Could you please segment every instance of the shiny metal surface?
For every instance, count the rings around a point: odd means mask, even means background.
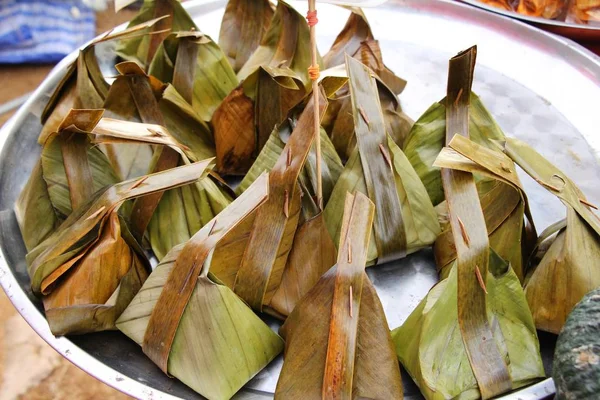
[[[597,102],[600,97],[600,59],[569,40],[545,33],[530,26],[452,1],[430,0],[396,0],[366,11],[376,36],[380,40],[386,64],[409,82],[401,100],[406,112],[415,119],[445,93],[448,58],[475,43],[480,47],[474,87],[506,133],[528,141],[575,180],[594,203],[600,203],[600,167],[597,161],[600,148],[600,114],[597,110]],[[0,131],[0,283],[19,312],[42,337],[61,354],[95,377],[132,396],[145,399],[201,398],[178,381],[165,376],[142,353],[140,348],[117,331],[66,338],[56,338],[50,333],[39,302],[31,293],[24,260],[25,251],[13,211],[14,203],[39,155],[36,139],[40,130],[39,115],[50,93],[75,55],[71,55],[61,62],[18,112]],[[403,260],[369,269],[368,273],[377,288],[391,328],[399,326],[437,280],[431,251],[422,251]],[[540,230],[564,215],[564,207],[525,176],[523,182],[532,201],[535,223]],[[185,3],[201,29],[216,39],[225,1],[198,0]],[[326,51],[345,22],[347,11],[325,4],[319,6],[319,46],[322,52]],[[281,362],[281,357],[256,377],[236,399],[269,399],[275,386]],[[554,392],[552,381],[547,380],[505,398],[529,400],[545,398]],[[540,335],[545,366],[550,369],[555,338],[550,335]],[[112,51],[108,46],[97,50],[107,75],[111,75]],[[406,396],[409,400],[421,398],[415,387],[405,375]],[[293,2],[304,13],[304,3]]]
[[[547,31],[561,35],[582,42],[596,43],[600,41],[600,26],[587,25],[549,19],[524,15],[516,12],[506,10],[486,4],[478,0],[458,0],[463,2],[492,12],[521,20],[532,24]]]

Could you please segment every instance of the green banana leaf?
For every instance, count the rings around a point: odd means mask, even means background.
[[[403,399],[403,392],[399,369],[384,312],[376,292],[364,270],[374,211],[374,205],[364,194],[348,195],[345,205],[344,226],[337,262],[299,302],[281,328],[281,332],[286,341],[286,347],[283,366],[276,388],[275,399],[352,398]]]
[[[208,36],[197,31],[173,33],[166,37],[158,49],[149,68],[149,74],[164,82],[172,83],[174,87],[192,107],[198,117],[204,121],[210,121],[214,112],[226,97],[239,83],[231,66],[225,55],[216,43]]]
[[[142,249],[130,233],[126,223],[118,213],[120,206],[129,199],[193,182],[205,174],[211,160],[206,161],[114,185],[95,196],[73,212],[53,234],[26,255],[33,293],[42,296],[47,319],[53,334],[58,335],[94,332],[114,328],[115,321],[142,285],[150,270],[150,265]]]
[[[444,200],[444,195],[441,180],[440,169],[432,165],[445,144],[446,118],[446,98],[441,101],[433,104],[415,123],[404,143],[403,150],[412,165],[425,186],[433,204],[437,205]],[[502,131],[476,94],[471,93],[469,113],[469,132],[471,140],[478,144],[492,149],[497,148],[493,141],[502,141],[505,137]]]
[[[231,190],[211,174],[205,178],[184,187],[174,189],[164,193],[149,222],[148,229],[148,238],[152,249],[156,257],[160,260],[175,246],[186,241],[202,227],[229,205],[232,200]],[[201,141],[200,137],[192,135],[182,135],[180,130],[176,136],[162,126],[122,121],[104,118],[90,132],[95,135],[94,144],[113,144],[120,147],[124,144],[151,145],[159,145],[168,146],[178,153],[181,159],[179,163],[183,165],[199,159],[198,154],[193,150],[202,146],[196,142]]]
[[[166,372],[176,377],[203,396],[211,400],[229,399],[249,380],[282,351],[284,342],[229,288],[221,283],[209,270],[210,260],[215,254],[215,249],[224,238],[250,215],[268,196],[268,175],[261,175],[250,188],[185,244],[174,247],[153,272],[142,289],[117,321],[117,327],[130,338],[142,346],[143,351]],[[197,369],[207,365],[201,372]]]
[[[324,219],[334,242],[338,242],[341,226],[343,205],[346,193],[357,191],[368,195],[373,199],[378,199],[377,204],[385,204],[385,208],[377,208],[376,219],[367,259],[369,265],[388,259],[401,257],[433,243],[440,231],[436,212],[428,198],[425,188],[402,152],[385,130],[374,79],[369,74],[369,69],[357,61],[348,57],[348,61],[355,124],[360,128],[356,132],[358,142],[340,177],[324,210]],[[383,249],[387,249],[388,254],[381,253]],[[369,125],[365,121],[365,117],[369,120]],[[365,165],[370,166],[366,172]],[[369,86],[364,82],[370,82]]]
[[[457,268],[451,268],[448,278],[437,284],[421,302],[400,328],[393,330],[392,334],[399,360],[416,383],[427,400],[448,399],[474,400],[482,398],[477,383],[469,362],[458,324],[457,293]],[[528,385],[544,377],[544,373],[536,330],[522,289],[518,278],[508,264],[491,250],[486,285],[488,293],[486,297],[486,307],[489,324],[492,328],[494,342],[497,346],[508,366],[513,389]]]
[[[61,80],[52,94],[41,115],[41,121],[43,125],[38,141],[40,144],[44,144],[48,136],[56,131],[71,108],[92,109],[101,108],[108,94],[109,86],[101,72],[95,53],[95,46],[100,43],[115,40],[143,36],[154,26],[159,23],[161,19],[150,19],[146,22],[117,33],[111,32],[94,41],[81,50],[76,61],[68,67],[67,72]]]
[[[553,225],[540,235],[538,245],[548,247],[539,264],[532,270],[526,282],[525,293],[538,329],[558,334],[561,330],[569,313],[586,293],[600,286],[600,269],[597,264],[600,259],[600,221],[591,208],[596,208],[588,202],[579,188],[565,174],[525,143],[508,137],[504,147],[505,153],[509,156],[543,187],[562,201],[567,210],[566,222]]]
[[[501,258],[506,259],[522,282],[526,273],[525,265],[534,248],[537,237],[527,197],[516,172],[516,167],[510,158],[499,149],[493,150],[477,144],[457,134],[440,153],[434,163],[436,167],[453,169],[476,174],[487,179],[479,181],[478,192],[488,232],[490,246]],[[448,276],[448,268],[456,258],[456,249],[449,221],[444,224],[443,232],[436,241],[434,248],[437,265],[442,279]],[[445,201],[437,207],[443,207],[447,213]],[[489,184],[491,179],[494,184]]]
[[[227,4],[221,24],[219,39],[219,45],[227,57],[235,72],[238,72],[247,61],[260,44],[270,25],[274,12],[271,3],[267,0],[229,0]]]
[[[159,23],[153,26],[151,34],[147,35],[130,38],[125,38],[119,42],[115,53],[124,60],[136,62],[146,70],[163,40],[172,32],[198,30],[191,17],[183,7],[178,0],[145,0],[137,15],[128,23],[128,29],[145,23],[150,20],[161,18]]]

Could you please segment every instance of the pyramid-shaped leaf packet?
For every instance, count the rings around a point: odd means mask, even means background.
[[[270,25],[274,12],[271,3],[267,0],[229,0],[222,20],[218,42],[220,47],[227,57],[234,70],[238,72],[247,61],[260,44]]]
[[[349,8],[352,12],[345,26],[336,39],[330,50],[324,57],[324,63],[327,68],[333,68],[337,65],[344,64],[345,53],[360,61],[371,69],[377,77],[379,98],[387,131],[398,145],[402,145],[412,126],[413,121],[403,112],[397,97],[404,89],[407,82],[398,77],[384,65],[382,56],[378,41],[374,39],[370,26],[362,10],[358,8]],[[356,138],[354,132],[354,121],[352,115],[352,105],[349,96],[349,87],[346,85],[336,92],[335,98],[331,99],[329,108],[323,123],[341,157],[345,160],[349,159],[356,144]]]
[[[231,202],[233,193],[230,193],[230,189],[215,176],[210,175],[191,184],[165,192],[159,202],[148,224],[148,238],[155,256],[160,260],[169,252],[172,247],[186,241],[203,226],[211,220]],[[90,131],[94,136],[94,143],[101,144],[114,144],[121,147],[125,144],[150,145],[162,145],[179,155],[181,165],[188,164],[192,161],[198,161],[199,157],[194,151],[194,143],[198,138],[182,136],[174,137],[166,128],[156,125],[122,121],[108,118],[104,118]],[[181,137],[186,144],[179,142]]]
[[[217,45],[210,37],[198,31],[171,33],[160,46],[150,65],[149,74],[165,82],[171,83],[203,121],[210,121],[214,112],[225,98],[239,83],[231,66],[225,55]]]
[[[335,242],[339,241],[344,200],[347,192],[355,190],[367,194],[376,205],[373,234],[367,259],[369,264],[396,259],[433,243],[439,232],[439,225],[436,212],[428,198],[426,190],[401,150],[387,134],[381,109],[375,80],[368,68],[355,59],[347,57],[347,64],[357,145],[346,165],[325,208],[324,216],[327,227]]]
[[[478,191],[489,237],[490,247],[502,258],[508,262],[517,276],[523,281],[526,271],[525,265],[533,249],[537,237],[527,199],[516,172],[516,167],[510,158],[503,153],[500,148],[493,150],[469,140],[457,134],[440,153],[434,164],[437,167],[454,169],[472,173],[489,179],[478,183]],[[450,267],[456,258],[456,249],[449,221],[445,225],[442,233],[434,244],[436,263],[442,279],[448,276]],[[444,202],[437,207],[446,206]]]
[[[441,174],[457,256],[448,278],[435,286],[403,325],[392,333],[399,358],[427,399],[470,398],[491,398],[527,384],[544,375],[536,332],[518,279],[508,264],[490,250],[486,226],[473,175],[469,172],[443,168]],[[449,106],[446,115],[446,142],[458,134],[469,138],[469,103],[477,48],[473,47],[450,59],[447,98]]]
[[[94,126],[102,115],[102,111],[80,112],[72,109],[64,118],[56,131],[47,136],[43,145],[40,161],[36,165],[24,189],[16,202],[15,210],[26,247],[30,251],[47,238],[72,211],[91,199],[95,192],[119,181],[104,153],[94,146],[87,137],[79,132],[88,130]]]
[[[156,18],[161,18],[160,22],[153,26],[151,34],[137,37],[126,38],[119,43],[116,50],[117,55],[125,60],[136,62],[145,69],[147,68],[157,51],[163,40],[172,32],[199,30],[190,16],[178,0],[145,0],[137,15],[128,23],[128,29],[145,23]],[[119,4],[115,3],[117,11],[132,1],[128,0],[124,1],[119,0]]]
[[[209,400],[229,399],[249,380],[282,351],[283,342],[231,289],[224,285],[209,271],[210,261],[219,242],[247,217],[256,212],[256,208],[267,199],[269,192],[268,176],[264,174],[249,188],[217,217],[198,232],[186,243],[175,247],[156,268],[138,294],[118,320],[117,325],[121,331],[142,346],[143,351],[166,373],[176,377]]]
[[[323,115],[327,105],[323,92],[320,92],[320,108],[316,111],[312,98],[301,115],[283,150],[269,174],[270,188],[269,199],[257,211],[256,218],[250,231],[236,275],[234,286],[235,292],[247,302],[253,309],[262,311],[263,306],[268,306],[281,281],[301,213],[301,191],[298,180],[312,146],[315,136],[313,127],[314,113],[319,111],[319,116]],[[213,271],[219,278],[221,273],[237,266],[230,265],[213,266]]]
[[[114,328],[114,322],[141,287],[149,272],[150,266],[142,250],[130,233],[126,222],[117,212],[125,201],[155,192],[190,183],[202,177],[210,165],[211,159],[198,163],[129,181],[122,182],[107,189],[75,210],[53,234],[27,254],[28,271],[33,292],[42,296],[47,318],[52,332],[57,335],[92,332]]]
[[[588,202],[584,195],[571,179],[528,145],[515,139],[507,138],[504,151],[521,167],[543,187],[562,201],[567,210],[566,221],[552,226],[542,233],[539,240],[540,245],[548,247],[541,260],[526,280],[525,293],[538,329],[558,334],[561,330],[569,313],[586,293],[600,286],[600,221],[592,209],[596,207]]]
[[[403,146],[403,150],[417,174],[424,184],[433,204],[436,206],[444,200],[444,194],[441,182],[440,169],[432,165],[445,144],[445,139],[447,99],[443,99],[439,102],[435,103],[416,121]],[[473,92],[471,95],[469,113],[469,125],[470,139],[480,145],[493,149],[497,148],[493,141],[503,141],[505,136],[489,112],[478,97]]]
[[[281,332],[286,341],[284,364],[276,388],[275,399],[352,398],[391,399],[403,399],[403,392],[399,369],[384,312],[376,292],[364,270],[374,211],[374,205],[364,194],[358,193],[354,195],[348,194],[344,213],[343,232],[336,266],[329,270],[297,305],[282,327]]]
[[[212,122],[214,127],[217,153],[217,171],[227,174],[244,175],[269,138],[274,126],[283,122],[291,108],[298,104],[305,96],[309,81],[307,69],[311,64],[309,29],[305,18],[284,1],[278,1],[277,7],[268,31],[264,34],[262,42],[237,74],[242,84],[231,92],[214,114]]]
[[[62,121],[71,108],[79,108],[86,109],[101,108],[108,93],[109,86],[102,73],[95,54],[95,46],[100,43],[125,38],[140,37],[147,34],[152,27],[159,23],[161,19],[150,19],[144,23],[116,33],[110,32],[102,37],[95,40],[80,51],[77,60],[69,66],[66,74],[59,83],[51,96],[42,113],[41,120],[43,127],[38,140],[40,144],[44,143],[49,135],[57,130]]]

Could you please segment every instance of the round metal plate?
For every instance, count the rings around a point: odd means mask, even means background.
[[[486,4],[478,0],[458,0],[492,12],[521,20],[535,25],[545,30],[583,42],[598,42],[600,39],[600,26],[580,24],[562,21],[524,15],[516,12],[506,10]]]
[[[474,88],[507,134],[518,137],[530,143],[572,177],[594,203],[600,204],[598,152],[600,148],[600,115],[597,111],[597,102],[600,97],[600,59],[573,42],[541,31],[528,25],[452,1],[430,0],[395,0],[366,12],[376,36],[380,41],[386,64],[409,82],[401,98],[405,111],[415,119],[433,103],[444,97],[448,59],[462,49],[478,43],[479,51]],[[93,376],[134,397],[148,399],[201,398],[177,380],[168,378],[144,356],[140,348],[117,331],[55,339],[49,331],[40,301],[31,294],[24,258],[25,251],[13,211],[15,201],[41,152],[36,140],[40,130],[39,115],[53,89],[75,57],[75,52],[59,64],[25,104],[0,132],[0,283],[19,312],[44,339],[60,353]],[[431,251],[422,251],[403,260],[369,269],[368,273],[377,288],[391,328],[399,326],[437,280]],[[541,230],[564,215],[564,206],[529,179],[522,175],[532,206],[537,227]],[[197,0],[184,3],[201,29],[216,39],[224,8],[225,0]],[[319,8],[319,47],[323,53],[327,50],[344,24],[348,11],[323,3]],[[241,399],[264,399],[272,397],[281,363],[281,357],[256,376],[236,398]],[[545,398],[554,392],[553,382],[549,379],[505,398],[526,400]],[[550,335],[540,335],[543,359],[549,374],[555,338]],[[96,49],[104,70],[109,71],[114,61],[114,53],[108,45]],[[406,397],[411,400],[421,398],[416,388],[405,374]],[[294,2],[301,12],[305,12],[304,2]]]

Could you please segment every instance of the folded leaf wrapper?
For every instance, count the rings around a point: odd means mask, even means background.
[[[198,179],[207,172],[211,159],[198,163],[114,185],[74,211],[58,230],[27,255],[28,269],[33,292],[43,296],[46,315],[52,331],[56,335],[92,332],[114,328],[115,320],[135,295],[148,275],[150,266],[142,250],[130,233],[126,224],[118,214],[119,207],[127,200],[190,183]]]
[[[540,245],[551,243],[540,262],[533,270],[526,280],[525,292],[537,329],[559,334],[569,313],[585,294],[600,286],[600,220],[591,209],[591,205],[577,186],[562,172],[525,143],[508,137],[505,144],[505,152],[535,180],[552,194],[558,197],[567,208],[566,224],[554,225],[540,235]]]
[[[345,204],[343,231],[337,265],[329,270],[297,305],[280,330],[286,341],[284,364],[278,382],[275,395],[275,399],[350,398],[403,399],[403,392],[399,369],[384,312],[376,292],[364,270],[374,211],[373,203],[362,193],[348,194]]]
[[[365,15],[359,8],[349,8],[352,12],[345,26],[336,39],[330,50],[324,57],[324,63],[328,70],[324,71],[324,75],[346,61],[343,57],[347,54],[360,61],[371,69],[377,77],[379,98],[387,131],[398,145],[402,145],[412,126],[413,122],[402,110],[397,97],[404,89],[407,82],[398,77],[384,65],[379,44],[374,38]],[[352,106],[349,94],[349,88],[346,84],[336,92],[335,97],[330,99],[331,104],[325,117],[323,124],[342,159],[347,160],[356,146],[355,127],[352,115]]]
[[[426,188],[432,203],[435,207],[444,200],[444,195],[441,180],[440,169],[432,165],[445,144],[447,98],[432,105],[415,123],[404,144],[403,151]],[[480,145],[493,149],[497,148],[493,141],[503,141],[505,137],[502,131],[476,94],[471,93],[469,112],[469,129],[470,139]]]
[[[457,270],[453,267],[449,273],[449,277],[436,285],[421,302],[400,328],[394,330],[392,334],[399,360],[417,384],[427,400],[456,398],[465,399],[477,399],[481,398],[477,383],[469,362],[458,324],[457,301]],[[486,299],[486,307],[489,324],[492,328],[493,340],[507,364],[514,389],[528,385],[539,379],[544,377],[544,373],[536,330],[519,280],[508,264],[492,251],[490,255],[489,270],[486,281],[487,294]]]
[[[142,289],[118,320],[117,325],[121,331],[142,346],[144,351],[164,372],[174,376],[193,389],[210,400],[229,399],[249,380],[282,351],[284,342],[229,288],[221,283],[209,270],[210,261],[218,244],[242,222],[256,212],[256,208],[269,196],[269,180],[266,174],[258,178],[253,185],[220,214],[184,244],[173,248],[153,272]]]
[[[367,259],[368,264],[380,263],[401,257],[433,243],[440,231],[437,215],[427,195],[425,188],[402,152],[386,132],[378,97],[376,83],[368,68],[355,59],[347,57],[347,64],[352,100],[354,123],[356,127],[357,146],[347,163],[324,210],[324,216],[327,227],[335,242],[339,241],[344,200],[347,192],[356,190],[366,194],[376,203],[376,215],[373,232]]]
[[[178,0],[145,0],[139,12],[128,24],[128,29],[145,23],[150,20],[161,18],[160,22],[152,27],[152,34],[130,38],[126,38],[119,43],[116,50],[117,55],[125,60],[135,62],[146,69],[156,53],[163,40],[172,32],[199,30],[190,16]]]
[[[478,182],[478,191],[489,237],[490,247],[502,258],[507,260],[521,281],[524,280],[526,263],[532,253],[537,237],[527,198],[516,172],[516,167],[510,158],[503,153],[500,148],[493,150],[475,143],[457,134],[440,153],[434,164],[436,167],[453,169],[472,173],[484,178]],[[434,246],[436,261],[442,280],[448,276],[450,266],[456,258],[456,249],[449,223],[445,223],[443,231],[436,241]],[[444,201],[437,208],[447,210],[447,206]]]
[[[26,247],[30,251],[48,237],[73,210],[90,199],[92,195],[107,186],[117,183],[119,179],[113,170],[107,157],[84,136],[79,133],[91,129],[102,115],[102,110],[79,111],[74,109],[68,113],[61,122],[56,131],[46,137],[42,151],[41,158],[34,169],[24,189],[16,202],[15,211]]]
[[[244,175],[248,170],[268,139],[274,127],[284,121],[289,111],[305,97],[309,83],[307,68],[311,65],[309,29],[305,18],[292,7],[283,1],[279,1],[269,28],[263,37],[260,45],[236,75],[242,83],[224,100],[215,113],[212,120],[217,151],[217,169],[220,173],[235,175]]]

